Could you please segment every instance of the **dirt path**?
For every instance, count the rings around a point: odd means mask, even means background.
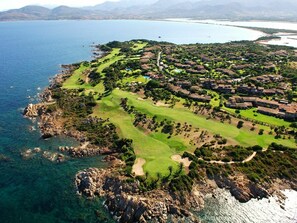
[[[134,165],[133,164],[132,173],[133,173],[137,176],[141,176],[145,175],[143,168],[143,164],[144,165],[146,161],[145,160],[141,158],[137,158]]]
[[[249,162],[256,156],[257,152],[254,152],[253,154],[241,162],[244,163]]]
[[[205,161],[204,159],[205,162],[213,164],[224,164],[222,165],[229,164],[244,163],[250,162],[255,156],[256,156],[257,152],[252,152],[254,153],[242,161],[232,161],[228,162],[218,161],[213,160],[209,161]],[[204,160],[201,158],[199,158],[199,160]]]

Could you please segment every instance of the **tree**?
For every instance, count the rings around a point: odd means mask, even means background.
[[[174,130],[174,126],[170,123],[167,123],[162,129],[162,133],[172,135]]]
[[[251,148],[255,151],[262,151],[263,149],[261,146],[257,145],[256,145]]]
[[[243,127],[244,122],[240,120],[237,125],[238,130],[239,129]]]
[[[159,172],[157,172],[157,182],[162,178],[162,174]]]
[[[145,172],[145,182],[147,180],[149,176],[149,172]]]
[[[297,122],[294,122],[290,124],[290,127],[293,128],[297,128]]]
[[[181,173],[183,169],[184,165],[184,163],[180,163],[179,166],[178,172]]]
[[[167,177],[170,177],[172,175],[173,167],[171,166],[168,167],[169,172],[169,176]]]

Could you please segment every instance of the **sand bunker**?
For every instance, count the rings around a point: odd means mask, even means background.
[[[183,158],[179,155],[174,155],[170,158],[173,160],[177,162],[185,164],[184,165],[184,167],[188,168],[190,166],[191,162],[189,159],[190,158]]]
[[[137,176],[141,176],[145,175],[144,171],[143,170],[143,165],[144,165],[146,161],[145,160],[141,158],[137,158],[134,165],[133,164],[132,173],[133,173]]]

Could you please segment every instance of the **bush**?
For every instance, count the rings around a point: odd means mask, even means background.
[[[192,190],[193,180],[188,176],[186,175],[182,175],[176,178],[172,179],[169,185],[170,189],[174,191],[190,191]]]
[[[173,134],[174,126],[171,124],[165,124],[163,128],[162,129],[162,133],[172,135]]]
[[[243,121],[239,121],[237,125],[238,130],[239,129],[243,127],[244,122]]]
[[[256,182],[258,182],[260,179],[259,175],[256,173],[252,173],[248,175],[248,177],[251,181]]]
[[[252,147],[252,150],[255,151],[262,151],[263,149],[261,146],[257,145],[256,145]]]
[[[231,161],[230,158],[226,157],[222,159],[223,162],[227,162],[226,163]]]
[[[258,134],[261,135],[265,134],[264,133],[264,130],[262,129],[260,129]]]

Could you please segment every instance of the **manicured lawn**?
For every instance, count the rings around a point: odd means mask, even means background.
[[[100,66],[98,66],[97,72],[99,73],[103,73],[101,72],[106,68],[107,68],[114,63],[124,58],[124,56],[119,56],[118,54],[120,53],[120,49],[116,48],[114,48],[111,52],[111,53],[104,57],[98,60],[100,61],[97,62],[102,63]]]
[[[90,68],[82,65],[81,65],[79,69],[75,70],[73,74],[63,83],[63,88],[70,89],[84,88],[83,87],[83,85],[80,85],[78,82],[79,78],[80,79],[84,80],[86,78],[83,76],[83,72],[87,69]]]
[[[159,140],[160,135],[149,135],[137,127],[133,126],[133,119],[130,115],[123,111],[119,104],[121,98],[113,94],[99,102],[97,107],[93,115],[98,117],[107,118],[118,127],[120,136],[125,138],[129,138],[133,140],[133,145],[137,156],[146,160],[144,167],[144,171],[149,171],[151,175],[156,175],[157,171],[164,175],[168,174],[168,167],[170,166],[177,167],[177,163],[172,160],[171,156],[177,153],[176,150],[176,144],[173,140],[172,144],[167,144],[161,140]]]
[[[212,94],[213,96],[212,100],[210,101],[210,105],[213,107],[218,107],[220,104],[220,98],[219,94],[213,91],[209,90],[208,91],[207,90],[208,94]]]
[[[107,59],[110,59],[116,56],[120,53],[120,49],[118,48],[113,48],[111,52],[105,56],[99,59],[98,62],[102,62]]]
[[[290,127],[288,126],[292,123],[286,121],[282,119],[271,116],[269,116],[255,112],[258,110],[254,108],[253,109],[243,110],[240,111],[240,115],[243,117],[253,120],[266,123],[272,125],[277,126],[281,126]],[[235,114],[235,109],[225,108],[223,109],[233,114]]]
[[[101,81],[98,85],[94,86],[85,83],[83,84],[78,83],[79,79],[85,80],[85,78],[82,73],[87,68],[82,66],[82,67],[75,71],[73,75],[64,82],[63,87],[63,88],[68,89],[77,89],[82,88],[80,89],[85,89],[85,93],[88,94],[89,92],[93,92],[104,93],[105,89],[103,84]]]
[[[123,84],[135,82],[147,83],[149,80],[141,75],[140,75],[136,77],[128,77],[123,79],[122,82]]]
[[[139,42],[134,44],[132,48],[134,51],[137,51],[142,49],[147,46],[148,43],[146,41],[145,43],[140,41]]]
[[[271,142],[275,142],[292,147],[297,147],[293,140],[285,140],[281,139],[277,140],[271,135],[259,135],[255,132],[249,131],[245,129],[239,129],[232,125],[222,123],[212,120],[207,120],[205,117],[196,115],[189,111],[183,108],[176,108],[158,107],[148,100],[139,100],[137,95],[119,90],[114,90],[111,95],[98,102],[98,106],[95,110],[94,115],[104,118],[109,118],[111,122],[115,124],[119,128],[119,132],[122,137],[133,139],[133,145],[137,156],[146,160],[146,164],[144,166],[144,170],[154,174],[158,172],[165,174],[168,172],[168,166],[172,165],[176,167],[176,163],[172,161],[170,157],[175,154],[181,153],[185,150],[189,148],[186,141],[179,137],[174,137],[168,140],[166,135],[159,133],[155,133],[149,134],[140,129],[133,126],[133,117],[125,112],[123,110],[119,105],[120,103],[120,99],[126,97],[130,100],[127,102],[138,110],[151,116],[156,115],[160,118],[169,120],[173,120],[181,123],[185,122],[201,129],[206,130],[214,134],[219,134],[225,138],[236,142],[240,145],[245,146],[261,145],[259,146],[267,147]]]
[[[85,70],[90,68],[88,65],[88,67],[81,64],[80,68],[75,71],[74,71],[73,75],[66,80],[63,85],[63,88],[68,89],[75,89],[82,88],[86,90],[86,93],[91,92],[105,93],[104,92],[105,90],[102,82],[97,85],[94,87],[87,83],[81,84],[79,83],[79,79],[83,80],[84,82],[87,78],[82,74]],[[99,59],[97,63],[101,63],[97,70],[98,73],[102,73],[103,70],[111,65],[125,57],[123,56],[118,56],[120,49],[116,48],[115,47],[109,54],[104,57]]]
[[[151,116],[156,115],[159,117],[165,118],[179,122],[186,122],[194,126],[199,128],[204,129],[214,134],[219,134],[228,139],[237,141],[241,145],[246,146],[250,146],[258,144],[261,146],[266,147],[272,142],[278,142],[292,147],[296,147],[294,141],[286,140],[276,140],[273,136],[267,135],[261,136],[254,132],[243,129],[239,129],[235,126],[226,123],[222,123],[217,121],[212,120],[208,120],[202,116],[196,115],[186,109],[182,108],[177,108],[173,109],[165,107],[159,107],[155,106],[152,102],[139,100],[137,99],[137,95],[134,95],[128,92],[124,92],[119,90],[115,90],[112,94],[116,97],[127,97],[129,100],[129,104],[133,105],[139,110],[144,113],[151,115]]]

